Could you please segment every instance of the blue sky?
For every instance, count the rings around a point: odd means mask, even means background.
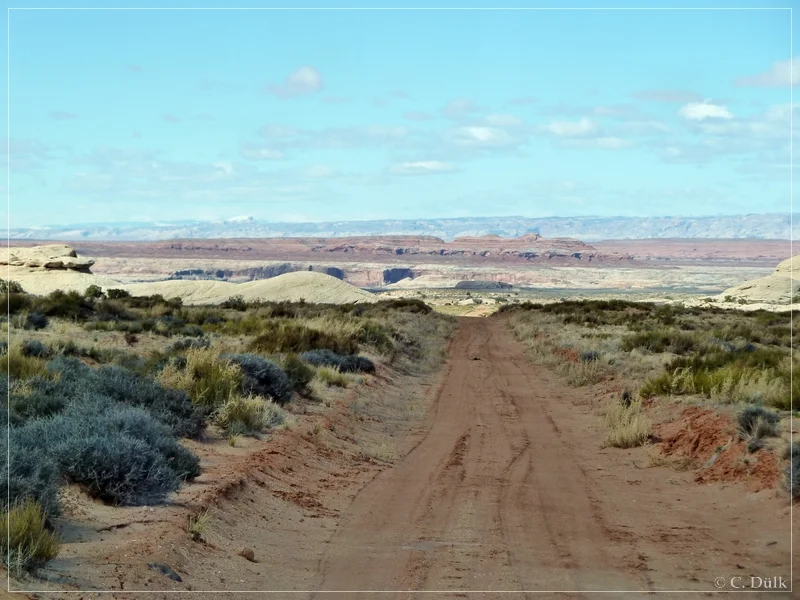
[[[10,99],[11,227],[92,222],[230,218],[243,215],[272,220],[305,221],[473,216],[698,215],[789,211],[790,73],[790,19],[785,11],[12,11],[10,15]],[[730,2],[719,6],[789,6],[781,3]],[[800,83],[800,62],[795,58],[795,84]],[[215,6],[200,0],[182,6]],[[462,0],[437,6],[470,6]],[[570,6],[603,6],[580,1]],[[108,2],[96,6],[135,6]],[[503,6],[537,6],[518,2]]]

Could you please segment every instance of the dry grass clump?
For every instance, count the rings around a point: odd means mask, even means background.
[[[57,535],[47,529],[45,513],[40,505],[30,498],[26,498],[11,507],[10,511],[3,511],[0,515],[0,550],[2,550],[3,562],[10,572],[16,576],[32,570],[58,555],[61,543]]]
[[[204,406],[212,407],[221,405],[229,399],[239,388],[242,378],[242,373],[239,366],[229,361],[219,358],[214,350],[208,349],[193,348],[188,350],[185,356],[185,364],[181,361],[173,361],[166,365],[157,378],[162,385],[187,392],[194,403]]]
[[[212,513],[210,508],[207,508],[194,515],[190,515],[187,526],[187,530],[190,536],[193,541],[199,541],[208,542],[212,529]]]
[[[348,386],[350,380],[346,374],[340,372],[338,368],[328,367],[320,367],[316,369],[315,377],[327,386],[339,387],[344,388]]]
[[[260,433],[265,429],[273,429],[285,425],[287,421],[287,413],[280,406],[268,399],[257,396],[242,396],[234,393],[217,411],[214,416],[214,421],[231,435],[251,435]]]
[[[652,423],[645,415],[640,401],[634,401],[627,405],[615,402],[609,405],[604,414],[604,422],[609,429],[603,445],[620,448],[630,448],[643,445],[649,440],[652,428]]]

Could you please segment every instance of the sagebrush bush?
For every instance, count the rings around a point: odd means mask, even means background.
[[[154,380],[117,366],[102,366],[89,379],[93,390],[125,404],[145,408],[157,418],[169,426],[177,437],[197,438],[205,427],[204,412],[194,405],[185,391],[165,387]]]
[[[314,377],[314,370],[309,366],[295,354],[289,354],[282,357],[281,366],[289,380],[293,390],[298,393],[304,393],[308,390],[308,386]]]
[[[124,505],[145,505],[163,502],[168,494],[179,489],[179,479],[162,455],[142,440],[123,435],[111,437],[96,435],[81,437],[72,435],[56,446],[62,471],[69,480],[83,486],[89,495],[110,503]]]
[[[188,338],[176,341],[170,347],[170,351],[177,352],[193,349],[205,349],[210,348],[211,344],[210,339],[203,337],[198,337],[196,338]]]
[[[241,381],[241,394],[268,397],[281,405],[286,404],[292,397],[292,386],[285,372],[276,364],[260,356],[252,354],[227,354],[220,357],[225,360],[229,360],[240,367],[243,373]]]
[[[776,425],[780,422],[780,415],[772,411],[767,410],[760,406],[747,406],[737,415],[738,430],[741,439],[746,439],[753,438],[760,439],[767,436],[775,435],[777,431]]]
[[[342,372],[360,372],[371,373],[375,372],[375,366],[373,362],[367,358],[355,355],[350,355],[344,356],[328,349],[323,349],[302,353],[301,358],[307,362],[315,366],[320,366],[333,367]]]
[[[49,320],[47,316],[41,313],[35,312],[29,312],[26,318],[23,327],[28,330],[40,330],[45,328],[49,325]]]
[[[29,497],[11,505],[10,509],[4,509],[0,515],[0,550],[3,556],[3,563],[12,575],[19,577],[24,573],[35,569],[58,555],[61,544],[59,537],[47,528],[46,515],[41,506]]]
[[[59,466],[47,449],[36,444],[42,441],[32,440],[27,430],[23,427],[15,427],[10,430],[10,438],[7,437],[7,431],[5,424],[0,430],[0,443],[3,449],[9,448],[9,461],[2,460],[3,479],[7,482],[10,502],[14,503],[28,499],[38,502],[48,516],[56,516],[61,513],[58,491],[61,476]],[[5,417],[5,411],[1,412]]]
[[[28,357],[45,358],[49,357],[52,353],[51,349],[40,341],[36,340],[26,340],[22,342],[21,351],[24,356]]]

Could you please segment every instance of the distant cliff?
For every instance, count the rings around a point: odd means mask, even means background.
[[[412,236],[429,236],[449,241],[459,237],[472,237],[492,235],[506,238],[534,234],[549,238],[575,238],[587,241],[623,239],[684,238],[743,239],[787,239],[800,235],[800,214],[794,221],[794,236],[790,235],[791,218],[789,213],[695,217],[563,217],[541,218],[515,217],[486,217],[439,219],[351,221],[315,223],[275,223],[253,219],[238,219],[214,222],[191,221],[168,223],[129,223],[76,225],[29,229],[12,229],[9,236],[13,239],[46,240],[149,241],[177,239],[296,237]]]

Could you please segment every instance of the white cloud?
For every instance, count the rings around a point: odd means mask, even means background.
[[[457,128],[446,133],[445,138],[454,145],[472,147],[501,147],[513,145],[517,142],[514,137],[507,132],[499,128],[480,126],[467,126]]]
[[[796,86],[800,85],[800,58],[795,58],[792,60],[780,61],[776,62],[766,71],[750,76],[738,78],[734,83],[739,86],[760,87],[788,87],[792,85]]]
[[[599,128],[594,122],[587,118],[583,118],[576,122],[563,121],[554,122],[547,126],[547,130],[554,135],[561,137],[586,137],[595,135],[599,132]]]
[[[271,84],[267,86],[267,93],[282,99],[292,98],[315,93],[321,91],[324,86],[322,77],[319,71],[312,67],[304,66],[295,71],[281,84]]]
[[[415,175],[434,174],[451,173],[458,170],[454,165],[440,161],[418,161],[414,162],[405,162],[394,165],[391,169],[392,173],[400,175]]]
[[[714,118],[730,119],[734,116],[724,105],[720,105],[704,102],[700,103],[689,103],[682,107],[679,112],[680,116],[688,120],[697,121],[701,121],[705,119]]]

